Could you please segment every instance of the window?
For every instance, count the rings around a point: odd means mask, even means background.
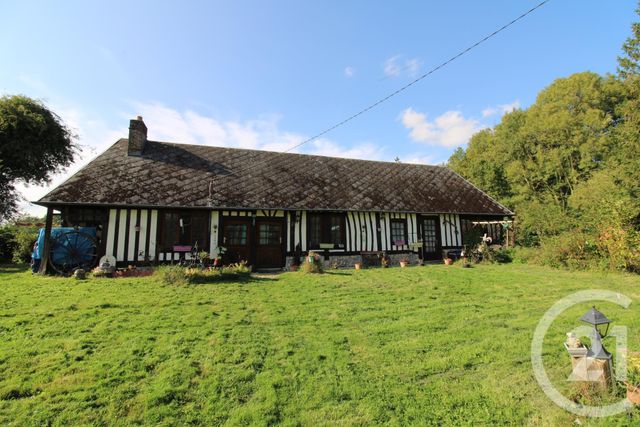
[[[407,225],[406,220],[402,219],[390,219],[391,233],[391,240],[393,245],[399,246],[403,246],[407,244]]]
[[[247,224],[227,224],[224,228],[224,245],[235,246],[243,246],[247,244]]]
[[[267,246],[280,245],[281,243],[281,224],[259,224],[258,229],[258,244]]]
[[[431,253],[435,253],[437,250],[438,241],[437,232],[438,234],[437,225],[437,219],[433,218],[425,218],[423,221],[423,236],[424,248],[425,252]]]
[[[308,216],[308,245],[310,249],[316,249],[320,248],[320,244],[329,244],[336,248],[344,248],[345,234],[344,215],[337,213],[310,213]]]
[[[171,251],[175,245],[189,246],[193,246],[197,245],[199,249],[204,249],[208,248],[209,235],[208,222],[208,216],[206,212],[188,212],[168,211],[162,213],[161,233],[161,246],[164,250]]]
[[[311,215],[310,213],[308,222],[309,232],[309,247],[314,248],[318,248],[319,244],[322,240],[322,219],[321,215]]]

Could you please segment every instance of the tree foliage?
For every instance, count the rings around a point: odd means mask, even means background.
[[[622,47],[624,55],[618,57],[618,73],[621,78],[625,79],[631,77],[640,75],[640,21],[632,24],[631,31],[632,29],[632,35],[628,37]],[[635,12],[640,16],[640,1]]]
[[[18,181],[30,184],[46,184],[53,175],[71,164],[77,151],[74,134],[63,122],[60,117],[50,110],[41,102],[21,95],[0,97],[0,219],[9,217],[15,214],[19,197],[14,186]]]
[[[617,269],[640,270],[640,88],[640,79],[633,77],[601,76],[587,71],[558,79],[540,92],[534,104],[524,110],[517,110],[504,116],[498,126],[476,133],[465,150],[459,149],[450,157],[449,166],[516,212],[518,223],[518,243],[528,246],[541,246],[541,258],[548,264],[582,268],[593,263]]]
[[[20,263],[26,263],[30,261],[33,245],[38,235],[39,229],[45,226],[45,218],[41,218],[23,215],[0,225],[0,263],[7,263],[11,262]],[[54,226],[59,226],[60,224],[58,217],[54,217]]]

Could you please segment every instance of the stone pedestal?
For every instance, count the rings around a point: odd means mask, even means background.
[[[571,357],[572,363],[572,371],[569,377],[569,381],[580,381],[597,383],[604,388],[612,386],[612,366],[611,359],[597,359],[586,356],[588,351],[587,347],[571,348],[564,345]]]

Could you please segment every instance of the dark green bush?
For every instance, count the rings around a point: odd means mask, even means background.
[[[14,249],[16,244],[14,240],[16,228],[6,225],[0,227],[0,262],[4,263],[8,263],[12,261]]]
[[[532,259],[537,263],[558,268],[563,267],[573,269],[581,269],[602,267],[602,262],[607,260],[602,257],[594,240],[593,237],[578,230],[563,233],[559,235],[542,239],[541,244],[536,254]]]
[[[16,220],[0,227],[0,262],[9,263],[30,263],[34,243],[37,239],[39,230],[38,226],[32,224],[39,219],[30,217],[21,217]]]
[[[12,256],[12,261],[15,263],[28,263],[30,262],[34,244],[38,236],[38,230],[34,228],[21,227],[16,229],[16,232],[14,236],[14,244]]]
[[[509,263],[513,262],[513,253],[511,249],[507,248],[502,248],[492,251],[494,252],[493,256],[496,263]]]

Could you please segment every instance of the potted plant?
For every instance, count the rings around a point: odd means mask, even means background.
[[[210,258],[209,252],[205,251],[200,251],[198,254],[198,256],[203,266],[207,266],[209,262]]]
[[[627,399],[631,402],[636,405],[640,405],[640,355],[637,354],[632,356],[627,356],[627,379],[625,383],[627,390]]]
[[[409,264],[410,263],[408,258],[401,258],[399,262],[401,267],[403,268],[408,266]]]
[[[448,257],[444,258],[444,261],[445,265],[452,265],[453,263],[453,259],[451,258]]]
[[[386,253],[382,253],[382,254],[380,257],[380,263],[381,267],[386,268],[388,267],[390,263],[390,259],[388,255]]]
[[[362,268],[362,262],[356,262],[354,265],[355,269],[357,270],[361,270]]]

